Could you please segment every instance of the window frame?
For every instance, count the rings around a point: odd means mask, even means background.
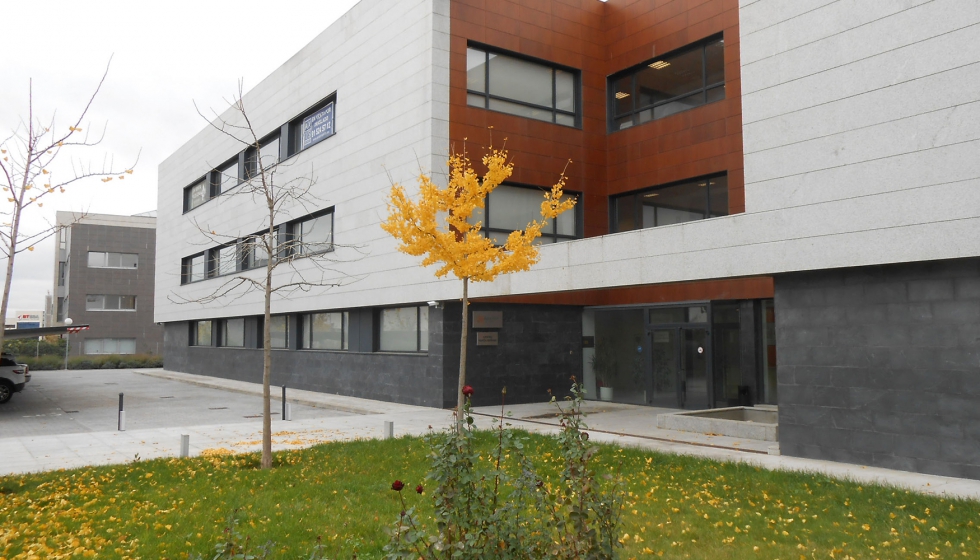
[[[468,107],[474,107],[522,118],[580,129],[582,125],[582,99],[581,70],[541,59],[493,47],[478,42],[467,42],[467,56],[470,49],[484,52],[484,91],[471,90],[467,81],[466,87]],[[545,67],[551,70],[551,107],[493,94],[490,79],[490,54],[515,59]],[[573,94],[573,112],[558,108],[557,85],[557,69],[572,74]],[[511,103],[534,109],[551,112],[552,116],[550,121],[497,110],[490,107],[491,99]],[[484,98],[483,107],[469,103],[469,95],[476,95]],[[558,122],[558,114],[572,117],[574,124],[570,125]]]
[[[296,258],[312,256],[334,251],[335,207],[329,207],[286,223],[284,229],[286,237],[285,243],[281,243],[277,253],[286,258]],[[302,225],[325,217],[330,216],[330,236],[329,246],[319,251],[307,252],[303,251]]]
[[[709,91],[719,89],[726,94],[727,75],[719,82],[706,83],[708,78],[707,47],[721,40],[724,54],[724,33],[718,33],[648,60],[613,74],[607,78],[607,101],[608,129],[610,133],[629,129],[640,125],[711,104],[725,99],[727,95],[709,102]],[[637,102],[637,77],[640,72],[654,64],[684,55],[700,49],[702,55],[701,59],[702,65],[701,87],[674,96],[670,98],[638,107]],[[649,121],[639,122],[639,116],[642,112],[672,103],[699,93],[703,94],[703,101],[698,105],[658,118],[652,115]],[[615,82],[630,76],[630,94],[632,107],[630,111],[622,113],[616,113],[616,91]],[[617,120],[627,118],[632,117],[632,123],[625,127],[616,124]],[[724,71],[724,57],[722,67]]]
[[[429,349],[428,341],[429,327],[428,315],[430,307],[426,304],[420,304],[418,305],[398,306],[378,308],[375,314],[376,320],[375,339],[377,352],[409,353],[418,354],[428,353]],[[382,337],[383,329],[383,317],[385,311],[400,309],[415,309],[415,332],[416,338],[414,350],[387,349],[383,347],[383,341]],[[421,309],[425,309],[426,319],[426,325],[424,343],[423,349],[423,336],[421,330]]]
[[[114,251],[87,251],[87,268],[126,270],[137,270],[139,267],[139,253],[129,253]],[[136,265],[132,267],[122,266],[109,266],[109,255],[113,254],[118,255],[130,255],[136,257]],[[99,254],[103,255],[103,265],[99,266],[91,266],[91,254]]]
[[[213,192],[214,188],[210,171],[205,175],[194,181],[183,189],[183,213],[185,214],[193,210],[202,206],[208,202],[213,198]],[[198,204],[191,206],[191,193],[193,189],[203,185],[205,190],[205,199]]]
[[[729,192],[728,175],[727,171],[720,173],[710,174],[654,186],[634,191],[609,196],[609,233],[616,233],[661,227],[678,224],[665,224],[661,226],[657,225],[642,227],[643,204],[638,202],[646,195],[669,188],[694,183],[705,182],[705,204],[702,218],[679,223],[687,223],[696,222],[712,218],[721,217],[730,215],[728,207],[725,208],[725,214],[712,215],[711,198],[711,182],[716,179],[724,177],[726,180],[725,184],[726,198]],[[641,227],[621,230],[618,228],[619,220],[619,211],[617,201],[629,197],[633,197],[633,216],[634,224],[640,223]]]
[[[224,318],[218,322],[219,326],[218,347],[236,348],[245,348],[245,321],[244,317]],[[241,344],[229,344],[228,341],[229,323],[234,321],[237,322],[241,321]]]
[[[287,130],[287,134],[285,155],[284,159],[289,158],[315,146],[331,138],[337,134],[336,118],[337,104],[337,93],[333,92],[292,119],[286,124]],[[303,120],[325,108],[333,103],[332,133],[313,143],[302,149],[302,130]]]
[[[208,347],[214,347],[214,321],[210,320],[197,320],[195,321],[189,321],[189,346]],[[207,322],[208,328],[209,337],[206,343],[202,343],[199,337],[200,333],[200,327]]]
[[[206,278],[214,278],[234,274],[242,270],[242,250],[238,239],[233,242],[228,243],[212,248],[207,251],[206,269]],[[235,257],[234,259],[235,265],[233,269],[225,272],[221,272],[221,265],[220,252],[225,249],[234,248],[235,252]]]
[[[206,250],[198,253],[182,258],[181,263],[181,285],[189,284],[206,280],[209,278],[208,272],[209,266],[207,255],[209,254]],[[194,279],[192,275],[193,267],[193,260],[199,257],[203,258],[203,274],[200,278]]]
[[[87,338],[83,339],[82,350],[83,355],[89,355],[93,356],[102,355],[132,355],[136,354],[136,338],[121,338],[110,337],[106,338]],[[117,351],[119,347],[119,341],[133,341],[133,353],[113,352],[105,352],[105,341],[109,341],[107,340],[115,341]],[[90,353],[86,351],[86,345],[99,340],[101,346],[102,352],[94,353]]]
[[[137,296],[124,294],[86,294],[85,311],[88,312],[137,312]],[[101,298],[101,307],[89,307],[89,298],[93,297],[97,297]],[[116,298],[116,303],[118,307],[114,308],[105,307],[109,297]],[[122,308],[123,298],[132,298],[132,308]]]
[[[350,312],[346,310],[323,311],[308,313],[300,315],[300,323],[299,328],[300,332],[299,349],[304,350],[327,351],[349,351]],[[312,322],[313,316],[318,315],[328,315],[333,314],[340,315],[341,319],[341,341],[340,348],[313,348],[312,341],[313,337]]]
[[[254,247],[262,247],[261,243],[257,245],[253,240],[260,240],[263,236],[268,234],[268,229],[255,233],[238,240],[239,248],[239,257],[241,264],[241,271],[258,269],[266,266],[267,262],[265,260],[257,264],[254,261]],[[283,245],[280,238],[281,234],[281,226],[277,226],[273,229],[272,238],[272,250],[269,252],[268,259],[279,260],[281,247]]]
[[[268,146],[269,142],[276,141],[277,143],[276,161],[270,165],[263,166],[265,171],[273,169],[283,160],[282,156],[281,129],[278,128],[258,141],[259,147],[252,145],[244,150],[244,168],[241,172],[239,184],[243,182],[251,181],[258,177],[260,172],[258,163],[262,153],[262,149]]]
[[[284,314],[270,315],[270,348],[276,350],[287,350],[292,349],[291,341],[290,315]],[[282,346],[278,346],[274,343],[273,330],[273,321],[278,321],[280,318],[283,322],[284,342]],[[259,332],[259,347],[261,348],[263,344],[263,332]]]
[[[551,239],[551,244],[583,238],[584,229],[582,223],[583,212],[581,202],[583,193],[575,191],[564,191],[563,194],[575,197],[576,203],[572,210],[575,221],[575,233],[571,235],[557,233],[558,223],[556,218],[550,220],[549,225],[550,232],[541,231],[541,239]],[[490,200],[491,191],[484,201],[481,233],[485,238],[494,233],[509,235],[513,230],[502,228],[496,228],[489,226],[492,215]],[[528,190],[536,190],[540,192],[543,200],[543,196],[546,191],[550,191],[550,187],[546,188],[537,186],[510,182],[504,182],[496,188],[516,188]]]

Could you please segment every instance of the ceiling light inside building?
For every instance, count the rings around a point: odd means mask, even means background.
[[[659,193],[650,193],[643,196],[646,198],[654,197],[659,195]]]
[[[650,67],[654,69],[662,69],[667,67],[671,64],[662,60],[658,61],[656,61],[648,65]]]
[[[616,92],[615,96],[617,100],[618,99],[623,99],[627,97],[629,97],[630,93],[620,92]]]

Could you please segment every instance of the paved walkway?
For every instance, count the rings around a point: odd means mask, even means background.
[[[739,461],[765,468],[821,473],[862,483],[878,483],[902,487],[926,494],[980,499],[980,481],[945,477],[825,461],[795,458],[768,454],[770,443],[657,429],[656,416],[662,409],[589,401],[587,422],[594,441],[728,461]],[[130,461],[137,457],[144,459],[178,456],[181,434],[189,434],[191,455],[198,455],[207,450],[225,450],[238,453],[259,450],[261,438],[261,424],[253,421],[202,426],[177,427],[0,438],[0,475],[5,475]],[[289,390],[288,401],[297,405],[338,410],[354,414],[273,422],[273,446],[276,450],[303,447],[323,442],[383,437],[384,422],[393,421],[395,435],[419,435],[448,426],[453,418],[450,411],[305,391]],[[537,404],[506,406],[511,424],[534,432],[553,433],[559,429],[552,404]],[[260,395],[261,387],[256,384],[157,370],[138,370],[137,373],[238,393]],[[500,415],[500,407],[480,407],[475,410],[478,426],[491,427],[491,418]]]

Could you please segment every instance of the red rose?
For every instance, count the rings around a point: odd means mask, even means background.
[[[473,386],[465,385],[462,390],[462,394],[467,397],[471,397],[474,393],[474,389],[471,387]]]
[[[418,485],[415,490],[419,494],[423,494],[423,492],[424,490],[422,485]]]
[[[392,490],[399,492],[404,488],[404,486],[403,482],[399,480],[395,480],[392,484],[391,486]]]

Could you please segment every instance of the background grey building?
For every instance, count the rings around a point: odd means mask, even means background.
[[[70,317],[75,325],[88,324],[91,329],[71,336],[71,355],[126,354],[162,354],[163,328],[154,323],[154,282],[156,231],[155,213],[126,216],[95,214],[82,215],[58,211],[56,220],[58,226],[54,272],[55,324],[62,325]]]

